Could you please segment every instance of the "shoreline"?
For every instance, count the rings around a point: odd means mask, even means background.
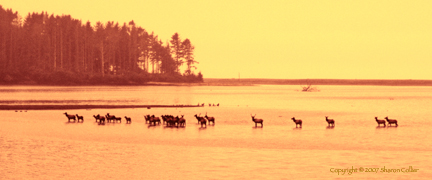
[[[0,110],[57,110],[78,109],[111,109],[132,108],[145,108],[149,109],[154,108],[189,108],[198,107],[202,107],[204,106],[190,105],[0,105]]]
[[[224,84],[228,86],[233,85],[240,84],[261,85],[330,85],[363,86],[432,86],[432,80],[408,79],[264,79],[256,78],[234,79],[210,78],[206,78],[208,79],[204,79],[204,83],[211,84]]]
[[[141,84],[99,84],[95,85],[81,84],[57,85],[47,84],[21,83],[11,84],[0,84],[0,86],[245,86],[268,85],[330,85],[363,86],[432,86],[432,80],[422,79],[272,79],[250,78],[238,79],[230,78],[232,79],[224,78],[204,78],[204,82],[160,82],[152,81]]]

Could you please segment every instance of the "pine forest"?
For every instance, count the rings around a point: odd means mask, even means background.
[[[151,33],[138,26],[132,21],[122,24],[111,22],[96,22],[93,26],[89,21],[84,23],[67,15],[51,15],[45,12],[39,13],[30,13],[23,18],[18,13],[8,9],[4,9],[0,4],[0,84],[24,84],[47,85],[141,85],[150,82],[203,82],[203,76],[200,72],[196,73],[197,69],[195,65],[199,63],[194,58],[194,47],[190,39],[182,39],[178,33],[174,33],[171,38],[165,42],[152,32]]]

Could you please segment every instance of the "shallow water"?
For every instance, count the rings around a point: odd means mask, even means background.
[[[23,111],[0,111],[0,177],[7,179],[194,179],[307,179],[311,178],[332,179],[351,177],[358,179],[420,179],[432,176],[431,166],[432,146],[430,131],[432,127],[430,108],[432,104],[432,87],[386,87],[364,86],[319,86],[320,92],[300,92],[301,86],[250,86],[242,87],[202,86],[142,87],[138,86],[106,87],[54,87],[22,86],[0,87],[0,104],[152,104],[161,105],[206,103],[206,107],[188,108],[109,109],[67,110],[69,114],[84,115],[84,123],[68,123],[63,110]],[[158,116],[166,114],[184,115],[187,121],[186,128],[169,128],[162,126],[149,126],[144,119],[145,114],[154,114]],[[108,113],[123,117],[130,116],[133,123],[108,123],[100,125],[94,121],[93,115]],[[336,173],[336,169],[356,168],[407,169],[411,166],[418,172],[370,172]],[[216,117],[216,124],[202,128],[198,125],[194,114],[206,114]],[[398,120],[399,127],[377,127],[374,116],[382,120],[386,116]],[[256,128],[251,119],[251,114],[264,120],[264,126]],[[292,116],[303,120],[303,128],[297,128],[291,120]],[[336,120],[335,128],[329,128],[325,120],[325,116]],[[220,103],[219,107],[209,107],[208,103]]]

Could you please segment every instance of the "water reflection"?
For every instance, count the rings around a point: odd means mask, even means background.
[[[353,162],[357,164],[388,164],[391,168],[408,163],[426,169],[430,169],[429,161],[425,161],[423,156],[418,156],[415,152],[422,152],[429,156],[431,151],[431,142],[417,137],[426,137],[432,124],[429,120],[431,101],[424,101],[424,98],[411,98],[414,93],[405,89],[397,91],[392,87],[333,87],[314,94],[308,94],[286,91],[287,86],[257,86],[255,91],[246,91],[244,87],[217,87],[224,90],[222,94],[204,93],[206,87],[195,87],[191,100],[202,102],[222,99],[224,107],[200,107],[222,121],[218,121],[218,126],[201,127],[194,117],[202,109],[192,108],[180,109],[188,118],[189,128],[166,127],[162,125],[150,125],[145,123],[142,114],[172,114],[179,110],[165,108],[117,109],[109,110],[113,114],[131,117],[138,120],[124,128],[124,123],[99,123],[91,120],[94,113],[76,109],[73,114],[84,114],[87,123],[67,122],[62,110],[30,111],[26,113],[2,112],[3,119],[0,123],[0,151],[8,156],[2,164],[8,169],[1,175],[7,179],[34,179],[35,172],[49,176],[35,177],[40,179],[70,176],[75,178],[100,179],[140,179],[143,171],[148,179],[173,179],[182,173],[182,179],[201,179],[211,177],[215,179],[223,179],[231,175],[237,175],[234,179],[247,179],[258,178],[281,179],[286,178],[286,174],[294,172],[293,179],[312,178],[318,175],[322,178],[328,179],[336,177],[334,173],[327,173],[331,167],[342,167]],[[154,87],[144,87],[149,89],[143,97],[160,98],[161,101],[141,101],[142,90],[132,96],[130,92],[118,94],[118,90],[108,93],[72,94],[80,99],[99,99],[94,95],[105,96],[104,100],[121,99],[125,97],[136,98],[145,104],[162,104],[171,102],[166,96],[177,96],[175,87],[155,87],[165,93],[153,95]],[[376,138],[372,127],[377,125],[375,121],[366,121],[371,115],[383,112],[390,108],[389,113],[399,119],[407,117],[419,116],[418,120],[406,120],[401,129],[394,126],[377,126],[376,131],[380,138]],[[310,119],[304,132],[301,127],[292,128],[292,122],[278,115],[285,113],[295,113],[304,119]],[[325,126],[325,122],[320,118],[324,112],[341,119],[338,130],[331,131],[335,126]],[[263,119],[268,119],[265,130],[260,126],[254,127],[247,111],[258,112]],[[361,173],[356,175],[358,179],[385,178],[395,179],[400,173],[375,174]],[[406,94],[405,102],[392,104],[383,101],[381,97],[387,97],[389,92],[401,96]],[[366,99],[358,88],[367,88],[372,98]],[[256,99],[267,99],[265,105],[255,103]],[[68,166],[79,168],[73,172],[65,168],[65,161]],[[267,91],[266,87],[282,90],[274,93]],[[431,88],[428,88],[424,95],[430,99]],[[425,176],[429,174],[413,173],[409,176]],[[348,101],[344,99],[359,96],[358,100]],[[96,165],[100,171],[87,171]],[[353,103],[362,110],[350,107],[348,103]],[[66,95],[60,94],[54,98],[64,99]],[[368,156],[369,151],[377,151],[373,156]],[[168,167],[176,171],[168,171],[161,167]],[[46,97],[50,99],[53,93],[47,93]],[[327,153],[333,154],[329,161]],[[90,159],[88,163],[81,163],[86,159]],[[20,171],[20,167],[25,167],[25,171]],[[342,97],[341,101],[333,96]],[[358,138],[357,134],[362,134],[362,138]],[[38,164],[51,166],[33,166]],[[265,171],[254,171],[262,168]],[[406,106],[413,104],[420,106]],[[92,111],[106,111],[97,109]],[[169,91],[163,89],[174,89]]]
[[[327,126],[326,129],[334,129],[335,126]]]
[[[83,124],[83,121],[66,121],[65,124]]]
[[[200,131],[203,130],[207,129],[207,127],[200,127],[199,129]]]
[[[395,129],[399,126],[387,126],[387,128],[391,129]]]
[[[146,128],[154,128],[160,126],[158,125],[148,124],[148,127]],[[169,126],[164,126],[164,128],[167,128],[171,126]]]

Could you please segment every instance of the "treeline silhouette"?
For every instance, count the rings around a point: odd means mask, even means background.
[[[195,74],[196,67],[193,65],[199,62],[194,60],[194,47],[189,39],[182,40],[177,32],[165,43],[152,32],[148,32],[131,21],[122,25],[112,22],[103,23],[98,22],[93,26],[90,22],[82,23],[81,20],[74,19],[69,15],[50,15],[46,12],[38,13],[30,13],[24,18],[10,9],[4,9],[0,4],[0,84],[39,84],[62,85],[87,85],[110,84],[116,85],[123,84],[143,84],[150,81],[165,82],[203,82],[203,76],[201,72]]]

